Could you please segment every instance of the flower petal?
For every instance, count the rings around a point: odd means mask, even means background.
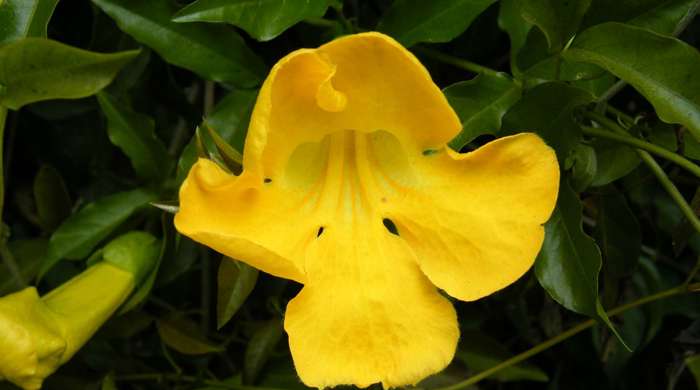
[[[265,180],[255,180],[246,172],[237,177],[229,174],[210,160],[200,159],[192,168],[179,192],[180,208],[175,218],[175,226],[181,233],[230,257],[242,260],[251,265],[273,275],[303,282],[305,278],[302,265],[295,260],[303,258],[304,244],[315,238],[319,227],[305,217],[299,206],[305,202],[293,192],[266,188]],[[267,184],[275,184],[274,189],[281,189],[274,183]]]
[[[471,301],[490,294],[514,282],[531,267],[541,246],[544,235],[543,223],[548,219],[554,207],[558,191],[559,171],[555,154],[538,136],[529,132],[492,141],[472,153],[459,154],[447,149],[428,155],[422,160],[414,160],[415,180],[404,184],[404,197],[398,202],[386,206],[385,213],[396,225],[401,237],[415,253],[421,268],[434,284],[460,300]]]
[[[327,229],[310,245],[307,257],[308,272],[315,276],[288,305],[285,317],[285,328],[289,335],[290,346],[298,374],[307,386],[322,388],[343,384],[354,384],[362,388],[381,381],[385,388],[414,384],[425,377],[443,369],[452,360],[459,334],[455,312],[450,302],[440,295],[418,268],[411,252],[399,238],[387,232],[382,223],[364,225],[361,231],[340,227]]]
[[[244,167],[250,171],[261,172],[272,178],[279,173],[291,154],[300,144],[320,141],[325,135],[346,130],[365,132],[384,130],[394,134],[405,146],[420,150],[442,146],[455,136],[461,128],[460,122],[438,87],[433,83],[427,71],[413,55],[390,37],[379,33],[370,32],[342,37],[318,48],[298,50],[281,59],[273,68],[260,91],[252,117],[245,146]]]

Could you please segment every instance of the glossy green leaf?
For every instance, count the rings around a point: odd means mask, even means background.
[[[179,185],[184,181],[188,174],[190,169],[194,164],[198,158],[197,145],[197,137],[195,134],[190,140],[183,150],[179,158],[177,163],[176,184]]]
[[[573,147],[579,143],[582,137],[578,124],[574,121],[573,114],[576,108],[592,101],[593,97],[587,91],[560,83],[553,82],[539,85],[528,91],[504,116],[501,134],[512,134],[524,131],[533,131],[540,135],[557,153],[560,163],[564,162]]]
[[[253,335],[246,348],[244,357],[243,378],[244,383],[250,384],[254,383],[266,363],[269,359],[275,347],[283,336],[283,330],[282,321],[278,319],[272,319],[257,329]]]
[[[105,238],[117,227],[137,210],[155,199],[153,194],[144,190],[139,189],[131,191],[118,193],[90,203],[64,221],[53,234],[50,239],[46,255],[42,261],[40,276],[44,274],[61,259],[81,259],[87,257],[97,244]]]
[[[601,266],[601,256],[600,251],[594,240],[583,232],[581,222],[582,207],[576,193],[563,180],[556,208],[552,216],[545,226],[545,240],[535,264],[535,273],[538,280],[552,298],[568,309],[573,311],[591,316],[596,316],[596,304],[598,300],[598,276]]]
[[[203,336],[194,323],[184,318],[176,317],[161,319],[156,322],[158,332],[163,342],[169,347],[183,354],[190,355],[199,355],[225,351],[223,347],[215,345],[210,342]]]
[[[246,90],[238,89],[232,91],[217,104],[209,115],[205,119],[205,124],[213,129],[229,144],[236,150],[242,153],[247,130],[248,124],[257,95],[258,90]],[[215,145],[208,143],[207,146],[212,151]]]
[[[577,36],[572,45],[564,54],[569,60],[593,63],[606,69],[635,87],[654,107],[659,117],[667,123],[679,123],[685,125],[696,139],[700,139],[700,74],[696,71],[700,66],[700,54],[696,49],[677,39],[659,35],[643,29],[618,23],[607,23],[592,27]]]
[[[325,13],[329,5],[330,0],[198,0],[182,9],[174,15],[173,22],[226,22],[241,28],[254,38],[260,41],[267,41],[274,38],[293,25],[307,18],[320,17]]]
[[[47,25],[59,0],[6,0],[4,3],[0,1],[0,44],[27,37],[47,37]]]
[[[165,147],[155,134],[155,125],[153,120],[147,116],[136,112],[114,97],[105,93],[100,93],[97,98],[103,112],[107,118],[107,130],[111,142],[117,146],[128,156],[135,171],[139,176],[149,179],[160,179],[169,174],[172,166],[172,160]]]
[[[597,161],[597,173],[590,186],[596,187],[606,185],[627,175],[639,165],[641,161],[638,155],[634,149],[616,142],[600,139],[596,139],[591,144],[596,151]]]
[[[481,332],[475,331],[461,332],[460,341],[461,346],[456,352],[455,357],[463,362],[468,368],[474,372],[482,372],[512,357],[512,354],[500,342]],[[532,364],[526,363],[519,364],[510,366],[494,374],[492,378],[503,382],[512,381],[522,381],[524,380],[542,382],[547,382],[549,379],[546,373]]]
[[[557,0],[523,0],[520,5],[523,18],[529,22],[535,25],[543,32],[552,51],[560,51],[577,31],[580,24],[592,0],[571,0],[567,1]]]
[[[582,207],[577,194],[571,189],[566,180],[562,180],[556,208],[550,219],[545,225],[545,237],[541,251],[535,262],[535,274],[540,284],[552,298],[567,309],[602,320],[616,335],[620,341],[624,343],[617,333],[600,303],[598,293],[598,278],[602,263],[601,253],[595,241],[582,231]]]
[[[622,22],[641,27],[663,34],[669,35],[673,33],[678,23],[691,9],[697,0],[619,0],[615,1],[603,0],[592,0],[591,5],[581,26],[587,27],[608,22]]]
[[[177,9],[171,0],[152,0],[148,1],[134,0],[92,0],[95,4],[116,21],[120,28],[138,41],[150,47],[170,63],[193,71],[208,79],[223,82],[230,82],[241,87],[248,87],[258,85],[266,71],[265,66],[255,53],[248,48],[243,40],[234,30],[222,25],[195,23],[176,23],[170,20]]]
[[[34,180],[33,189],[37,215],[42,228],[46,232],[51,232],[57,228],[63,220],[69,216],[71,212],[72,204],[67,188],[60,173],[54,167],[47,165],[41,167]]]
[[[228,258],[224,257],[219,266],[217,280],[217,328],[220,329],[231,319],[245,301],[252,291],[257,281],[258,275],[258,270],[244,263]]]
[[[492,4],[496,0],[439,0],[427,1],[405,0],[396,0],[385,14],[376,29],[390,35],[407,47],[419,42],[448,42],[465,31],[476,17]]]
[[[108,85],[123,66],[137,55],[139,51],[130,51],[108,54],[92,52],[65,45],[55,41],[39,38],[25,38],[0,47],[0,84],[4,86],[0,94],[0,103],[12,109],[18,109],[26,104],[44,100],[64,98],[72,99],[90,96]]]
[[[495,134],[500,130],[502,117],[506,112],[521,96],[521,88],[506,75],[495,76],[482,74],[473,79],[457,83],[447,87],[443,91],[451,105],[458,115],[462,123],[462,131],[449,143],[453,149],[458,151],[467,144],[480,135],[487,134]]]
[[[595,237],[600,248],[607,273],[615,279],[632,273],[639,260],[642,240],[640,226],[635,215],[629,207],[624,196],[611,186],[596,196],[597,210]]]

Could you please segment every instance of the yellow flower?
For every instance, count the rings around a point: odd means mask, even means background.
[[[243,157],[243,173],[233,177],[209,160],[199,159],[180,190],[180,210],[175,219],[177,230],[195,240],[271,274],[305,284],[301,292],[288,305],[284,322],[297,372],[305,384],[320,388],[349,383],[362,387],[379,382],[388,387],[412,384],[444,368],[452,360],[459,335],[456,314],[450,302],[437,291],[436,286],[455,298],[470,302],[510,285],[531,267],[544,239],[543,224],[554,209],[560,174],[554,152],[536,135],[526,133],[498,139],[470,153],[458,154],[445,146],[462,128],[456,115],[419,61],[390,37],[377,33],[364,33],[341,38],[315,49],[302,49],[287,55],[274,66],[260,91],[251,120]]]
[[[157,240],[151,235],[141,232],[130,232],[114,240],[104,248],[104,261],[97,264],[40,298],[34,286],[0,298],[0,380],[5,379],[27,390],[39,389],[44,379],[72,357],[127,298],[137,284],[153,267],[158,251]]]

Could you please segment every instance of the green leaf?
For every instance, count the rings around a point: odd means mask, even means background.
[[[41,262],[45,255],[48,244],[48,240],[44,238],[35,238],[31,239],[21,239],[8,242],[8,249],[13,255],[19,269],[20,274],[25,282],[34,278],[38,272]],[[19,288],[12,273],[7,271],[4,265],[0,267],[3,270],[0,274],[0,297],[18,290]]]
[[[602,263],[600,251],[594,240],[583,232],[581,218],[582,209],[580,201],[577,195],[564,180],[561,186],[556,208],[552,216],[545,226],[545,239],[540,253],[535,264],[535,273],[539,282],[552,298],[568,309],[583,314],[596,317],[596,306],[598,299],[598,275]]]
[[[500,29],[504,31],[509,35],[510,43],[511,65],[512,72],[517,75],[517,68],[514,60],[521,47],[525,44],[529,32],[533,26],[522,17],[520,10],[520,4],[519,0],[501,0],[499,6],[498,25]]]
[[[35,177],[33,186],[34,196],[38,218],[44,232],[51,232],[57,228],[63,220],[69,216],[71,212],[72,204],[67,188],[60,173],[54,168],[47,165],[43,165]]]
[[[158,333],[165,344],[169,347],[183,354],[190,355],[199,355],[224,351],[225,348],[213,344],[206,339],[201,333],[195,324],[185,318],[177,317],[170,317],[172,318],[161,319],[156,322]]]
[[[700,139],[700,74],[696,71],[700,66],[700,54],[696,49],[677,39],[659,35],[643,29],[618,23],[607,23],[592,27],[577,36],[572,45],[563,55],[570,60],[593,63],[606,69],[635,87],[654,107],[660,119],[670,123],[679,123],[685,125],[696,139]]]
[[[636,217],[627,204],[626,198],[613,187],[609,187],[603,192],[599,193],[596,199],[598,210],[596,221],[595,237],[600,247],[605,264],[606,272],[612,277],[617,278],[631,274],[639,260],[641,249],[641,229]]]
[[[260,373],[265,364],[269,359],[275,347],[282,337],[283,333],[282,321],[278,319],[272,319],[256,330],[246,348],[244,357],[243,380],[245,384],[253,384]]]
[[[566,180],[562,180],[556,208],[550,219],[545,225],[545,239],[540,253],[535,261],[535,274],[540,284],[552,298],[567,309],[602,320],[613,331],[620,341],[624,344],[617,333],[600,303],[598,292],[598,278],[602,263],[600,251],[594,240],[582,231],[582,207],[577,194],[571,189]]]
[[[147,179],[158,179],[166,177],[170,172],[173,162],[162,142],[158,139],[154,131],[155,127],[154,121],[150,117],[136,112],[116,98],[105,93],[99,93],[97,99],[108,122],[107,130],[111,142],[117,146],[128,156],[135,171],[140,176]]]
[[[459,150],[479,135],[496,133],[500,130],[502,117],[506,112],[521,96],[521,88],[504,74],[497,76],[482,74],[471,80],[459,82],[447,87],[443,91],[450,104],[454,108],[462,123],[462,131],[449,143],[454,150]]]
[[[597,171],[597,157],[593,148],[584,144],[580,144],[574,147],[573,152],[570,157],[572,166],[571,169],[571,178],[570,183],[573,189],[579,192],[584,190],[589,187],[595,176]]]
[[[482,332],[476,331],[461,332],[460,343],[461,347],[456,352],[455,357],[463,362],[471,370],[475,372],[481,372],[491,368],[513,356],[501,343]],[[541,382],[547,382],[549,379],[546,373],[532,364],[524,363],[510,366],[495,373],[492,377],[497,380],[505,382],[527,380]]]
[[[65,45],[55,41],[39,38],[25,38],[0,47],[0,85],[4,86],[0,92],[0,104],[13,109],[18,109],[26,104],[44,100],[62,98],[75,99],[92,95],[108,85],[123,66],[137,55],[139,51],[127,51],[110,54],[92,52]]]
[[[43,275],[60,260],[65,258],[72,259],[81,259],[87,257],[97,244],[105,238],[117,227],[137,210],[155,199],[153,194],[141,189],[118,193],[98,200],[89,204],[67,219],[51,236],[47,253],[43,260],[39,277]]]
[[[396,0],[385,14],[376,29],[386,33],[395,38],[405,46],[409,47],[419,42],[447,42],[458,36],[467,29],[474,19],[491,5],[496,0],[436,0],[430,1]]]
[[[591,144],[596,151],[597,161],[597,170],[596,175],[591,184],[592,187],[604,186],[627,175],[639,165],[641,161],[638,155],[634,149],[616,142],[600,139],[596,139]]]
[[[183,150],[177,163],[176,176],[176,183],[178,186],[182,184],[187,176],[191,168],[197,160],[198,156],[197,135],[195,134],[190,140]]]
[[[242,153],[249,120],[255,103],[258,91],[237,89],[232,91],[217,104],[209,115],[204,121],[206,125],[212,128],[229,144],[236,150]],[[213,150],[215,145],[207,144],[208,149]]]
[[[170,21],[177,8],[170,0],[92,0],[95,4],[116,21],[121,29],[138,41],[152,48],[170,63],[193,71],[208,79],[221,82],[230,82],[241,87],[251,87],[259,84],[266,71],[264,63],[245,44],[242,38],[232,29],[226,26],[195,23],[177,23]]]
[[[618,0],[614,1],[604,0],[593,0],[581,26],[587,27],[608,22],[622,22],[651,30],[658,33],[668,35],[672,34],[679,22],[692,8],[697,0]]]
[[[243,158],[241,154],[230,145],[211,127],[207,126],[207,132],[213,141],[217,150],[225,165],[232,173],[237,174],[241,172]]]
[[[686,366],[692,375],[694,377],[697,389],[700,389],[700,353],[692,356],[688,356],[685,360]]]
[[[591,0],[576,0],[572,1],[552,0],[523,0],[520,5],[522,14],[524,19],[538,27],[545,35],[550,49],[554,52],[560,51],[566,44],[571,37],[576,33],[585,13],[590,5]]]
[[[533,131],[540,135],[556,152],[560,163],[564,162],[573,147],[579,143],[582,137],[578,124],[574,121],[573,114],[576,108],[592,101],[593,97],[587,91],[567,85],[563,83],[552,82],[539,85],[528,91],[504,116],[501,135],[518,133],[524,131]]]
[[[221,262],[218,269],[217,286],[218,291],[217,298],[217,328],[220,329],[231,319],[245,301],[252,291],[257,281],[258,275],[258,270],[244,263],[225,257]]]
[[[329,5],[330,0],[198,0],[182,9],[174,15],[173,22],[226,22],[241,28],[258,41],[267,41],[274,38],[293,25],[307,18],[322,17]]]
[[[47,25],[59,0],[8,0],[3,3],[0,1],[0,45],[15,40],[27,37],[41,37],[45,38],[47,35]]]
[[[603,76],[608,73],[598,66],[590,64],[567,61],[562,58],[559,52],[551,53],[545,36],[539,29],[531,29],[528,35],[525,44],[516,55],[513,67],[516,71],[517,78],[526,80],[527,85],[537,84],[548,81],[566,81],[593,80]]]

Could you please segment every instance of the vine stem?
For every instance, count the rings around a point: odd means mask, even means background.
[[[636,148],[641,149],[673,162],[686,169],[699,178],[700,178],[700,167],[684,157],[678,154],[653,144],[631,136],[615,133],[598,128],[592,127],[582,126],[582,130],[584,134],[597,137],[611,140],[631,146]]]
[[[475,384],[488,377],[502,370],[519,363],[566,340],[575,335],[594,326],[597,322],[593,319],[589,319],[571,328],[566,331],[543,342],[530,349],[502,362],[463,381],[450,386],[440,388],[437,390],[459,390]],[[614,316],[642,305],[662,299],[681,294],[700,291],[700,283],[695,283],[686,285],[685,284],[644,297],[637,300],[617,307],[607,312],[608,316]]]
[[[641,159],[658,179],[660,183],[671,197],[696,231],[700,234],[700,220],[693,209],[688,203],[677,188],[659,165],[647,151],[643,150],[638,147],[636,150]],[[612,120],[598,113],[589,111],[585,113],[587,117],[606,127],[612,131],[620,135],[629,136],[625,129]],[[700,256],[687,278],[685,284],[689,284],[700,270]]]
[[[684,215],[688,220],[696,231],[700,234],[700,221],[690,205],[688,203],[677,188],[659,165],[648,152],[637,147],[636,151],[642,160],[657,178],[657,179],[681,210]],[[601,125],[622,136],[628,136],[628,132],[612,120],[598,113],[589,111],[584,114],[588,117]]]
[[[431,49],[423,47],[414,47],[413,50],[420,54],[425,55],[423,56],[451,65],[478,74],[485,74],[493,76],[502,77],[503,73],[479,64],[472,62],[468,60],[456,57]]]

